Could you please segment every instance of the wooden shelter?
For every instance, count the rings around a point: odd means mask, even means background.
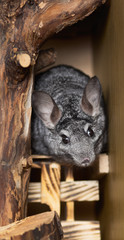
[[[21,220],[27,216],[27,200],[30,174],[32,163],[30,140],[31,104],[31,98],[33,87],[34,72],[35,73],[55,62],[56,55],[54,49],[43,50],[42,45],[48,38],[57,33],[67,26],[75,23],[79,20],[82,20],[89,15],[106,2],[105,0],[51,0],[1,0],[0,3],[0,113],[0,196],[0,226],[2,227],[0,230],[0,235],[1,239],[28,239],[22,230],[22,226],[34,222],[32,229],[29,228],[29,232],[38,227],[39,230],[38,235],[40,240],[40,233],[43,240],[47,239],[52,233],[54,238],[54,233],[60,240],[63,236],[62,230],[58,216],[53,212],[48,213],[47,218],[43,214],[39,227],[39,216],[35,216],[27,219]],[[51,229],[51,233],[47,230],[48,235],[42,237],[42,226],[45,220],[49,225],[48,229]],[[13,230],[16,226],[20,226],[20,236],[15,237]],[[27,236],[32,238],[30,239],[35,239],[34,231]],[[52,232],[52,224],[55,224],[55,231]],[[12,223],[20,220],[21,222]],[[4,225],[9,225],[4,228],[3,229]]]

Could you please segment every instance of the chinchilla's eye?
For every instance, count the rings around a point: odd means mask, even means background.
[[[91,127],[90,125],[87,130],[87,132],[86,132],[89,137],[93,137],[94,136],[94,132],[92,128]]]
[[[60,136],[62,137],[62,141],[64,144],[68,144],[70,142],[70,138],[67,136],[63,134]]]

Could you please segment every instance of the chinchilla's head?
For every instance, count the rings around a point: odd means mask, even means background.
[[[53,156],[56,161],[62,164],[74,165],[81,166],[88,166],[94,161],[96,156],[102,149],[105,137],[106,123],[104,111],[102,103],[102,98],[101,87],[99,81],[96,77],[92,77],[87,84],[81,96],[73,95],[65,99],[63,108],[55,103],[55,102],[49,94],[42,91],[34,91],[33,96],[33,107],[36,114],[41,121],[45,128],[45,132],[43,140],[45,145],[48,149],[49,154]]]

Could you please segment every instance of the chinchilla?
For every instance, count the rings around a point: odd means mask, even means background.
[[[54,67],[41,74],[37,75],[35,81],[35,86],[32,98],[33,111],[32,118],[32,152],[35,154],[51,155],[54,160],[62,164],[82,166],[89,166],[94,161],[97,154],[101,151],[105,141],[106,135],[106,119],[104,109],[104,104],[100,82],[96,76],[91,78],[82,72],[70,66],[60,65],[61,66]]]

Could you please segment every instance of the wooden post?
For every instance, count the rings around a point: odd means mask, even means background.
[[[69,221],[74,221],[74,201],[70,201],[66,202],[66,220]],[[65,173],[66,175],[66,182],[73,182],[74,181],[73,172],[73,168],[69,167],[71,168],[67,168]]]
[[[43,203],[47,204],[50,208],[50,209],[56,211],[60,216],[60,165],[55,163],[51,163],[45,164],[45,162],[42,166],[41,175],[41,203]]]
[[[30,129],[31,103],[31,98],[33,79],[33,66],[35,65],[42,43],[51,35],[60,31],[66,26],[70,25],[84,18],[90,14],[99,6],[105,2],[104,0],[90,0],[86,1],[82,0],[60,1],[53,0],[53,1],[15,0],[12,1],[8,0],[1,0],[0,3],[0,81],[0,225],[5,225],[22,218],[25,216],[25,209],[27,192],[30,172]]]

